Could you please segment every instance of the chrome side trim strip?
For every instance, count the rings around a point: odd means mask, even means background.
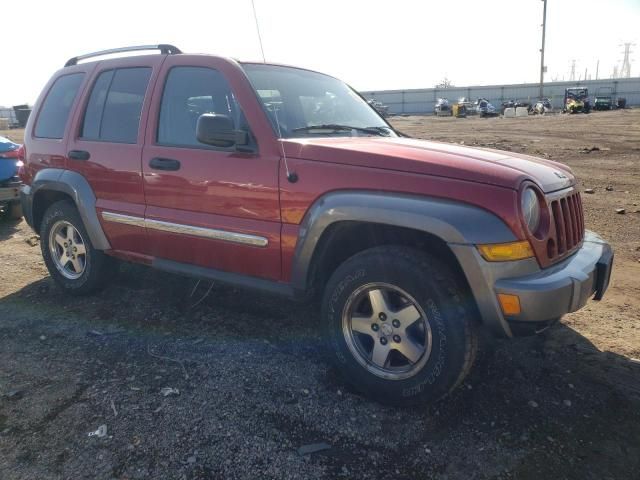
[[[106,211],[102,211],[102,218],[106,221],[141,227],[145,227],[145,221],[143,217],[132,216],[121,214]]]
[[[102,218],[107,221],[129,225],[148,228],[156,230],[211,239],[224,241],[246,245],[261,247],[267,247],[268,241],[266,237],[227,231],[174,223],[120,214],[111,212],[103,211]]]
[[[264,237],[221,230],[173,223],[156,220],[145,219],[145,224],[147,228],[173,233],[190,235],[199,237],[225,241],[247,245],[262,247],[268,246],[268,239]]]

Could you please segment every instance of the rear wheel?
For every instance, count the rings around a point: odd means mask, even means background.
[[[374,247],[350,258],[335,271],[327,286],[323,301],[323,315],[328,339],[334,353],[333,358],[341,374],[359,391],[383,403],[403,405],[431,402],[447,394],[461,382],[471,368],[477,347],[477,338],[472,314],[474,310],[457,284],[456,276],[449,267],[431,256],[411,247]]]
[[[74,205],[69,201],[59,201],[50,206],[44,214],[40,230],[42,255],[52,278],[66,292],[77,295],[88,294],[101,288],[113,275],[117,267],[116,261],[102,252],[94,248],[78,212]]]

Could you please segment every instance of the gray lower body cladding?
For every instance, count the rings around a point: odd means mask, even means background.
[[[470,245],[450,245],[464,271],[479,309],[483,323],[499,336],[512,336],[512,326],[520,326],[525,323],[543,325],[548,324],[565,314],[579,310],[593,297],[598,300],[602,297],[608,286],[613,260],[613,252],[609,244],[593,232],[587,231],[582,245],[572,256],[546,269],[540,269],[534,259],[510,262],[487,262],[480,255],[475,247]],[[519,296],[521,308],[521,314],[507,317],[503,314],[496,296],[499,293],[507,293]]]

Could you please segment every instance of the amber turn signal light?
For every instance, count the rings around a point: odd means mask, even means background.
[[[504,315],[510,315],[508,316],[519,315],[521,312],[521,308],[519,298],[517,295],[499,293],[497,296],[501,306]]]
[[[508,243],[492,244],[477,245],[478,249],[485,260],[494,262],[501,261],[508,261],[519,260],[529,258],[534,256],[533,250],[529,242],[525,240],[526,241],[520,241]]]

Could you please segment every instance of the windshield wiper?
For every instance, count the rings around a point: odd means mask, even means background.
[[[386,127],[358,127],[345,125],[335,124],[321,124],[319,125],[312,125],[304,127],[299,127],[292,130],[294,132],[304,131],[319,130],[349,131],[354,130],[361,132],[367,133],[373,135],[384,136],[388,136],[388,131],[387,133]]]

